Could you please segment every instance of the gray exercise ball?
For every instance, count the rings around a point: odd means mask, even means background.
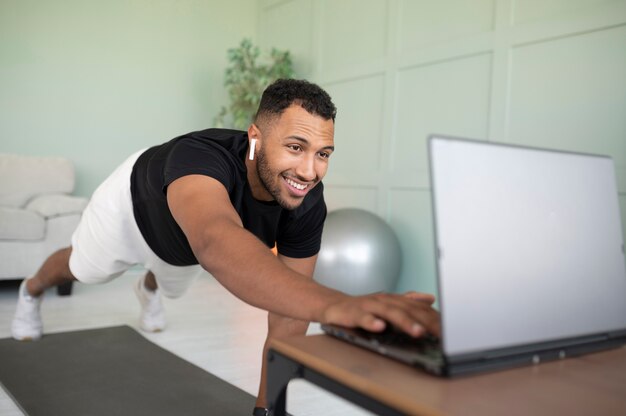
[[[389,292],[394,290],[399,276],[401,265],[401,251],[398,239],[389,225],[376,215],[362,209],[346,208],[333,211],[328,214],[324,226],[321,245],[314,275],[315,280],[324,285],[352,295],[359,295],[382,291]]]

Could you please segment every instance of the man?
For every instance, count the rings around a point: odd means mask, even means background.
[[[406,295],[380,294],[352,297],[317,284],[312,279],[326,212],[322,183],[334,146],[335,107],[327,93],[314,84],[296,80],[279,80],[265,90],[254,121],[246,132],[211,129],[188,134],[132,155],[96,190],[72,239],[72,245],[51,255],[36,274],[22,283],[12,330],[13,337],[20,340],[37,339],[43,334],[39,307],[44,289],[73,280],[89,283],[103,283],[119,275],[135,264],[142,264],[149,272],[137,282],[135,289],[142,308],[139,326],[148,331],[162,330],[166,323],[159,295],[178,297],[185,292],[198,272],[205,269],[230,291],[245,302],[268,311],[268,338],[305,333],[309,320],[382,331],[387,322],[416,337],[428,332],[439,335],[439,316],[431,306],[434,299],[431,295],[412,293]],[[262,413],[265,403],[265,370],[263,366],[256,411]],[[274,256],[268,248],[275,244],[278,254]]]

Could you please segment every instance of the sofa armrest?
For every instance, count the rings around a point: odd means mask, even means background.
[[[71,194],[74,188],[75,176],[73,163],[68,159],[61,157],[45,156],[47,157],[0,153],[0,205],[18,208],[23,208],[30,199],[42,194]]]
[[[30,241],[43,239],[45,235],[46,226],[44,218],[36,212],[26,210],[0,206],[0,240]],[[6,261],[5,256],[1,256],[3,261]]]
[[[61,194],[43,194],[35,197],[29,201],[25,207],[26,210],[37,212],[44,217],[48,218],[56,216],[74,214],[81,214],[87,205],[88,201],[86,198]]]

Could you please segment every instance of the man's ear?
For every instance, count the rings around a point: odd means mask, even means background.
[[[258,127],[254,123],[249,126],[249,127],[247,131],[249,141],[253,139],[257,140],[256,146],[258,149],[261,143],[261,133]]]
[[[249,160],[254,160],[255,155],[256,151],[260,146],[260,140],[259,140],[261,136],[260,131],[255,124],[251,124],[248,129],[249,150],[249,154],[248,156]]]

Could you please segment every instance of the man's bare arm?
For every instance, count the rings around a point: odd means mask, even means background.
[[[306,321],[333,323],[350,327],[359,326],[372,331],[383,330],[386,321],[417,337],[426,331],[439,334],[439,316],[427,302],[417,302],[401,295],[386,294],[352,297],[318,284],[286,266],[272,254],[262,242],[244,228],[223,185],[215,179],[201,175],[191,175],[179,178],[169,185],[167,195],[169,207],[175,219],[185,233],[199,263],[224,286],[242,300],[257,307],[285,316]]]
[[[298,319],[319,321],[324,319],[320,314],[332,303],[341,300],[345,295],[313,283],[304,276],[292,270],[279,261],[263,243],[251,233],[243,228],[240,218],[234,209],[224,186],[215,179],[201,175],[190,175],[178,179],[169,185],[167,192],[168,204],[175,219],[187,237],[196,257],[202,266],[230,291],[244,301],[259,308]]]

